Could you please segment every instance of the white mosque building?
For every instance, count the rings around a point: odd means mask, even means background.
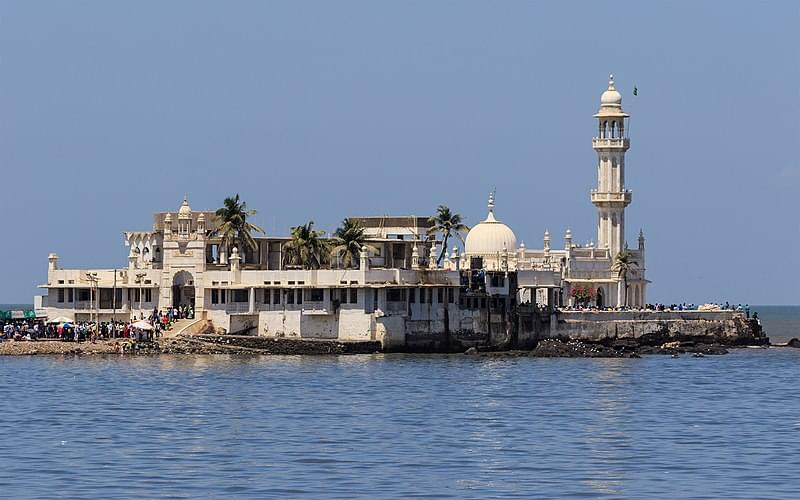
[[[542,249],[529,249],[520,243],[512,229],[496,219],[494,194],[489,197],[487,218],[468,231],[463,254],[455,247],[440,266],[436,264],[438,241],[419,237],[431,228],[427,217],[358,217],[375,251],[363,251],[358,268],[303,270],[284,266],[284,246],[291,238],[274,236],[256,237],[257,249],[246,255],[234,247],[228,256],[217,233],[215,212],[192,210],[186,198],[176,212],[156,212],[152,230],[123,233],[129,250],[127,266],[119,269],[62,269],[57,254],[50,254],[45,294],[40,301],[48,316],[84,320],[130,319],[178,305],[192,305],[197,320],[208,320],[228,332],[280,337],[323,338],[347,340],[381,340],[386,345],[402,345],[443,331],[464,334],[509,330],[515,308],[539,306],[552,307],[576,305],[573,290],[591,290],[591,304],[599,308],[646,305],[645,253],[644,238],[640,231],[636,249],[627,249],[625,237],[625,210],[632,200],[631,191],[625,188],[625,154],[630,146],[620,92],[616,91],[612,76],[597,113],[598,133],[591,143],[597,154],[597,188],[591,191],[591,201],[597,208],[597,244],[577,245],[567,229],[561,250],[552,247],[549,233],[545,231]],[[625,250],[635,264],[624,280],[614,268],[615,257]]]

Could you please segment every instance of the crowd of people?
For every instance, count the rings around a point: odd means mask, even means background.
[[[128,338],[140,341],[146,341],[155,339],[161,336],[162,331],[170,329],[173,323],[181,319],[191,319],[195,316],[191,306],[168,308],[164,311],[156,309],[148,316],[135,317],[128,321],[111,321],[98,323],[89,321],[49,323],[41,319],[33,319],[5,320],[1,322],[0,341],[7,340],[23,341],[50,340],[77,342],[89,341],[94,342],[101,339]]]
[[[703,310],[707,311],[722,310],[737,311],[744,312],[749,319],[751,316],[751,310],[749,304],[740,304],[734,305],[728,302],[722,303],[707,303],[702,305],[698,305],[686,302],[678,304],[673,303],[668,305],[661,303],[650,304],[640,307],[636,306],[599,308],[595,305],[586,304],[561,306],[558,310],[569,311],[661,311],[692,311]],[[754,312],[752,316],[754,319],[758,319],[758,313]]]

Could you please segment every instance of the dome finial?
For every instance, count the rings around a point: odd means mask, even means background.
[[[609,80],[608,89],[611,90],[615,90],[615,86],[613,73],[609,75]]]
[[[494,211],[493,210],[495,205],[495,197],[496,187],[494,190],[489,193],[488,208],[490,213]]]

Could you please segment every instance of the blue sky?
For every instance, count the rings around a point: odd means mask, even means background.
[[[487,192],[497,188],[497,214],[529,248],[541,247],[542,233],[549,228],[557,248],[568,226],[580,243],[595,239],[595,212],[588,195],[596,180],[592,116],[612,71],[632,119],[626,181],[635,198],[627,213],[627,238],[633,247],[640,226],[647,236],[650,301],[721,301],[800,304],[798,195],[800,191],[800,121],[800,2],[683,2],[253,1],[30,2],[0,0],[0,199],[4,228],[0,254],[0,302],[27,302],[46,277],[47,253],[58,252],[65,267],[126,265],[122,231],[149,229],[154,211],[176,209],[185,194],[195,209],[216,209],[225,196],[238,192],[259,214],[256,219],[271,234],[286,234],[289,227],[311,219],[328,231],[347,215],[429,213],[446,203],[473,224],[485,217]]]

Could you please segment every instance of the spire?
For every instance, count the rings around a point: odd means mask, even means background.
[[[488,208],[488,214],[485,222],[496,222],[494,215],[495,199],[495,195],[496,189],[489,193]]]
[[[610,74],[609,77],[608,90],[615,90],[614,78],[613,74]]]

